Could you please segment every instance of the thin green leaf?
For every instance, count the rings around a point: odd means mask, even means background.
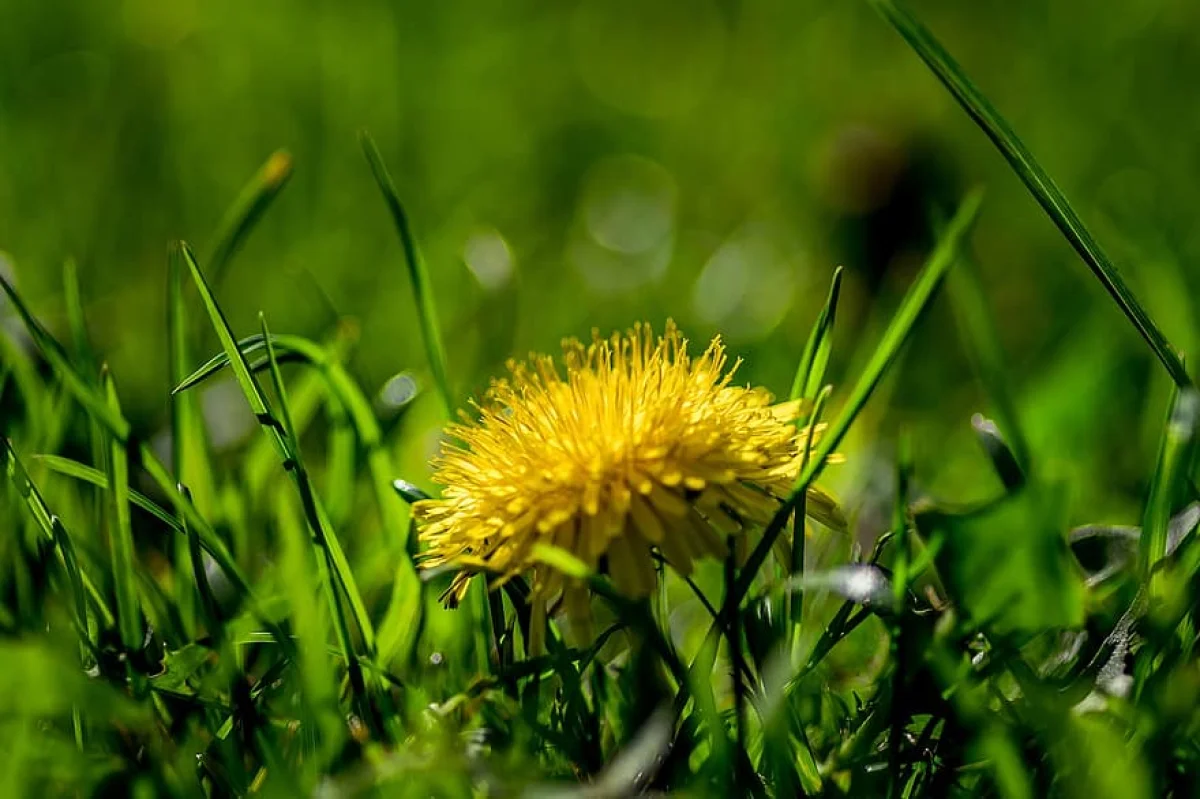
[[[451,415],[456,405],[449,383],[446,367],[447,362],[439,325],[435,300],[432,292],[427,269],[410,226],[408,218],[387,168],[373,140],[367,132],[360,132],[360,143],[375,180],[382,193],[400,238],[416,300],[423,338],[429,363],[443,400],[447,416]]]
[[[300,491],[306,518],[315,535],[315,553],[318,564],[318,576],[330,606],[339,643],[346,661],[351,684],[365,706],[366,700],[363,674],[353,644],[334,578],[330,573],[338,571],[328,542],[333,533],[316,501],[316,496],[303,463],[288,403],[285,387],[264,315],[260,313],[260,324],[270,367],[269,371],[279,407],[286,447],[292,459],[292,470]],[[364,639],[370,640],[364,631]]]
[[[128,421],[109,407],[106,397],[76,370],[65,355],[62,347],[34,318],[10,284],[0,276],[0,287],[12,303],[37,346],[69,393],[118,441],[130,446],[130,427]],[[196,527],[204,547],[229,579],[240,596],[250,600],[258,615],[262,616],[260,604],[254,596],[249,584],[222,541],[202,514],[179,492],[177,484],[170,472],[159,460],[148,444],[138,441],[137,446],[137,459],[153,481],[172,501],[181,515],[186,515],[188,523]],[[291,650],[291,642],[277,626],[264,618],[264,621],[285,649]],[[28,398],[34,400],[39,396],[36,392]]]
[[[1178,386],[1190,386],[1192,382],[1178,354],[1136,298],[1120,274],[1116,266],[1085,226],[1065,196],[1006,121],[927,28],[892,0],[868,0],[876,9],[901,35],[996,146],[1016,173],[1142,336]]]
[[[843,268],[839,265],[834,272],[827,300],[816,321],[808,339],[795,375],[789,397],[790,400],[805,399],[810,402],[814,401],[822,387],[826,368],[832,348],[832,335],[843,272]]]
[[[226,272],[229,262],[249,232],[287,182],[293,170],[293,159],[287,151],[279,150],[272,154],[237,197],[221,222],[207,261],[211,265],[213,285],[219,284]]]
[[[0,274],[0,287],[16,310],[28,332],[64,386],[87,410],[93,417],[100,421],[119,439],[127,440],[130,429],[128,423],[121,415],[114,412],[103,397],[73,368],[64,349],[37,321],[16,291],[4,277]]]
[[[944,276],[958,256],[959,249],[978,213],[983,195],[978,190],[969,194],[963,201],[919,275],[902,302],[855,386],[841,414],[826,430],[798,477],[794,491],[778,511],[741,571],[737,588],[737,601],[745,597],[772,546],[800,498],[819,474],[874,390],[908,338],[915,324],[932,299]]]
[[[68,458],[52,455],[37,455],[33,458],[53,472],[87,483],[107,491],[110,482],[104,472]],[[152,500],[134,489],[129,489],[129,498],[131,503],[154,516],[177,532],[184,532],[181,522]]]
[[[93,374],[95,370],[95,359],[89,341],[83,308],[77,265],[74,259],[69,258],[64,262],[63,273],[63,284],[66,313],[75,360],[82,368],[85,374]]]
[[[908,520],[909,488],[913,465],[911,439],[907,433],[902,433],[898,442],[896,498],[893,507],[892,531],[895,548],[892,578],[892,605],[898,611],[891,619],[890,630],[889,653],[893,668],[891,693],[890,726],[888,737],[888,796],[894,799],[902,794],[902,762],[905,720],[909,716],[907,681],[909,677],[907,670],[908,650],[910,646],[907,615],[903,612],[905,608],[909,581],[909,564],[911,557],[911,544]]]
[[[1021,466],[1021,461],[1000,431],[995,422],[975,413],[970,421],[977,438],[992,462],[994,468],[1006,491],[1013,492],[1021,488],[1026,483],[1026,476]]]
[[[1158,562],[1168,555],[1168,543],[1172,506],[1180,480],[1184,478],[1200,412],[1200,394],[1190,388],[1173,393],[1170,414],[1161,440],[1156,468],[1152,480],[1145,512],[1143,532],[1140,540],[1139,557],[1143,579],[1148,579]],[[1157,581],[1153,581],[1151,594],[1154,594]]]
[[[223,615],[220,609],[220,602],[214,593],[204,566],[204,556],[199,537],[194,529],[190,527],[184,518],[182,524],[183,532],[187,539],[188,564],[192,570],[191,580],[195,585],[206,627],[210,635],[219,640],[223,629]],[[192,496],[190,490],[181,483],[179,489],[186,499],[191,500]]]
[[[291,448],[280,423],[272,414],[245,357],[240,350],[232,331],[187,245],[179,241],[178,247],[199,292],[208,316],[226,354],[238,384],[265,434],[271,441],[298,488],[305,490],[292,466],[296,463],[296,454]],[[375,633],[354,577],[336,535],[321,529],[324,520],[319,518],[319,505],[315,505],[318,516],[309,520],[314,535],[321,538],[331,557],[338,582],[349,601],[367,651],[373,653],[375,646]]]
[[[17,455],[10,440],[0,435],[0,445],[3,449],[5,457],[5,471],[9,481],[24,501],[37,526],[50,542],[56,542],[56,523],[61,526],[57,516],[50,509],[37,486],[33,482]],[[104,626],[113,625],[114,618],[102,594],[86,572],[80,571],[80,579],[89,598],[100,615]],[[64,569],[68,569],[63,551],[57,550]]]
[[[272,342],[277,351],[277,358],[282,361],[288,356],[293,356],[297,359],[320,368],[324,367],[328,357],[323,347],[319,344],[303,337],[283,334],[275,336]],[[178,394],[194,387],[230,364],[228,352],[221,352],[210,359],[178,383],[171,393]],[[237,342],[239,352],[244,356],[265,350],[266,343],[261,334],[255,334],[244,338]],[[260,359],[249,368],[251,372],[256,373],[266,370],[269,366],[267,359]]]
[[[962,333],[964,348],[973,365],[1017,462],[1022,471],[1030,469],[1030,456],[1023,429],[1019,423],[1008,377],[1005,372],[1003,352],[994,316],[980,280],[979,269],[969,252],[963,252],[959,266],[947,277],[947,294],[958,325]]]
[[[106,464],[109,484],[110,512],[108,529],[113,583],[116,596],[117,621],[122,644],[128,652],[137,651],[143,644],[141,609],[138,600],[135,555],[129,504],[129,483],[128,456],[123,442],[113,436]],[[121,415],[115,387],[110,373],[105,368],[102,373],[101,382],[115,416]]]
[[[276,492],[274,506],[282,547],[280,569],[284,577],[282,589],[288,600],[292,630],[298,639],[299,661],[298,672],[302,686],[302,699],[320,731],[317,743],[318,759],[324,766],[336,753],[345,735],[345,725],[341,723],[337,694],[337,679],[328,656],[329,623],[320,598],[314,588],[320,578],[316,571],[312,545],[302,520],[297,512],[295,499],[282,492]],[[338,655],[344,657],[344,650],[338,649]]]

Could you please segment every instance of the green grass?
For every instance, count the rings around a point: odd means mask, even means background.
[[[415,303],[412,307],[433,386],[388,415],[348,365],[358,332],[342,323],[323,340],[272,330],[262,313],[255,331],[234,329],[215,288],[292,175],[292,156],[274,154],[225,213],[203,261],[182,241],[170,246],[164,265],[168,381],[154,399],[168,419],[169,454],[126,414],[100,345],[93,343],[75,262],[62,269],[66,336],[61,343],[7,278],[1,286],[30,343],[0,338],[0,403],[3,407],[0,566],[0,776],[7,795],[627,796],[641,792],[701,796],[807,796],[1184,797],[1200,792],[1200,550],[1195,461],[1198,400],[1182,359],[1027,146],[926,28],[889,0],[872,0],[991,140],[1126,316],[1173,383],[1150,441],[1131,423],[1114,433],[1129,450],[1158,453],[1141,463],[1141,527],[1111,525],[1108,518],[1071,530],[1072,465],[1088,455],[1046,451],[1034,428],[1091,416],[1098,401],[1070,381],[1065,414],[1030,407],[1008,364],[975,230],[989,215],[981,191],[968,192],[945,222],[929,207],[933,243],[879,332],[845,329],[846,272],[830,269],[831,287],[802,348],[788,348],[792,398],[808,402],[804,424],[827,423],[792,491],[743,562],[732,555],[685,578],[664,568],[652,599],[632,602],[567,552],[541,546],[537,557],[591,585],[596,629],[583,641],[560,616],[539,620],[521,578],[448,611],[437,601],[450,575],[421,570],[409,506],[427,477],[398,454],[461,405],[447,369],[469,345],[435,300],[436,270],[428,269],[399,193],[372,138],[362,135],[365,185],[373,176],[398,234]],[[936,357],[959,345],[985,412],[971,422],[973,454],[965,459],[920,423],[884,431],[878,405],[903,399],[911,361]],[[880,467],[889,485],[862,509],[882,513],[881,535],[866,543],[803,521],[807,491],[838,451]],[[202,392],[223,379],[238,395],[262,437],[220,448],[205,417]],[[827,385],[844,342],[862,355],[844,390]],[[961,345],[921,335],[940,306],[953,315]],[[1085,339],[1068,347],[1064,369],[1096,369]],[[961,470],[950,494],[924,478]],[[863,439],[896,442],[892,454],[872,452]]]

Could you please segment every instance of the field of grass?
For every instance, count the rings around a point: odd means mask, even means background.
[[[0,2],[0,612],[0,785],[4,796],[805,796],[1186,797],[1200,794],[1200,493],[1196,481],[1195,297],[1200,114],[1187,75],[1200,73],[1200,12],[1172,0],[1098,12],[1088,4],[683,2],[478,3],[212,4],[126,0],[111,7]],[[597,440],[653,460],[652,447],[619,437],[605,396],[521,377],[484,399],[508,360],[647,321],[660,334],[671,318],[688,335],[693,359],[719,334],[738,372],[700,396],[715,407],[749,385],[796,404],[783,422],[790,465],[694,460],[695,483],[657,471],[629,506],[631,534],[591,552],[585,497],[555,498],[584,521],[564,540],[557,520],[516,521]],[[492,467],[507,549],[462,523],[439,530],[435,514]],[[755,458],[778,428],[738,409],[705,434]],[[614,379],[638,417],[672,373],[635,360]],[[439,468],[466,430],[476,472]],[[514,432],[507,451],[481,447],[477,419]],[[672,502],[713,541],[680,540]],[[643,579],[625,541],[638,540],[653,575]]]

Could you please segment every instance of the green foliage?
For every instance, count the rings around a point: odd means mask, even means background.
[[[301,182],[318,149],[274,153],[221,215],[201,260],[182,242],[129,278],[116,302],[86,291],[96,273],[68,259],[61,272],[62,318],[43,307],[38,260],[1,276],[0,479],[0,787],[6,795],[625,796],[641,792],[701,796],[1194,796],[1200,789],[1200,495],[1196,488],[1197,395],[1172,340],[1189,341],[1185,244],[1088,207],[1107,250],[1008,122],[927,28],[890,0],[870,0],[981,128],[1147,344],[1110,329],[1113,314],[1053,269],[1008,262],[1053,251],[1012,210],[1004,185],[967,193],[951,215],[944,186],[913,196],[905,247],[922,249],[923,268],[906,273],[909,251],[899,247],[876,282],[863,262],[815,270],[811,303],[765,322],[774,293],[793,294],[792,272],[762,293],[728,271],[771,253],[754,224],[708,253],[686,233],[725,225],[697,213],[645,247],[708,262],[698,277],[673,261],[662,288],[639,300],[598,289],[556,265],[524,264],[513,278],[511,243],[484,230],[464,257],[477,280],[469,285],[444,241],[471,214],[430,199],[415,227],[399,196],[425,203],[410,152],[392,178],[380,153],[398,151],[396,130],[359,140],[367,160],[345,187]],[[521,578],[450,611],[437,601],[450,575],[423,571],[408,504],[435,493],[426,466],[459,385],[480,388],[520,335],[540,344],[588,324],[687,306],[673,280],[696,295],[680,315],[731,326],[731,349],[747,351],[749,375],[806,402],[804,424],[825,424],[788,499],[749,552],[680,576],[664,565],[652,599],[632,602],[571,553],[543,545],[536,557],[591,586],[593,628],[535,610]],[[704,146],[744,121],[687,81],[726,45],[734,75],[779,25],[757,3],[726,12],[703,2],[647,20],[640,4],[615,4],[663,39],[606,56],[592,29],[629,46],[603,4],[585,2],[575,15],[512,28],[549,41],[568,29],[588,92]],[[319,235],[287,208],[288,193],[371,192],[372,176],[400,240],[405,271],[356,240],[313,257],[404,276],[413,294],[385,297],[389,328],[336,317],[298,334],[287,306],[303,292],[295,280],[250,284],[242,263],[273,276]],[[580,182],[585,209],[560,231],[572,258],[598,245],[631,286],[657,268],[638,238],[696,186],[653,161],[591,150],[564,158],[494,112],[479,148],[532,148],[551,181]],[[449,125],[408,142],[451,182],[475,186],[478,174],[456,171],[472,152]],[[877,20],[840,7],[812,17],[812,42],[883,41]],[[818,478],[839,490],[850,523],[836,530],[803,523],[806,492]],[[155,48],[189,17],[130,2],[120,23]],[[530,253],[538,224],[558,222],[558,194],[543,204],[515,197]],[[765,192],[777,163],[731,159],[726,168]],[[385,215],[339,218],[381,249]],[[846,213],[870,246],[887,237],[862,214]],[[1139,302],[1108,253],[1138,265]],[[165,310],[165,324],[137,328],[149,296]],[[0,79],[0,108],[32,101]],[[153,211],[133,188],[107,203]],[[481,50],[461,68],[488,72],[494,54]],[[320,154],[354,150],[348,137],[322,140]],[[8,40],[15,10],[1,9],[0,45]],[[862,200],[854,185],[822,212]],[[486,28],[495,21],[475,11],[453,19]],[[465,41],[509,41],[484,34],[459,24]],[[1073,196],[1086,169],[1068,158]],[[382,4],[361,10],[379,34]],[[635,200],[595,206],[590,192]],[[626,62],[657,67],[627,81]],[[44,250],[1,223],[23,250]],[[161,349],[167,378],[146,366]],[[415,24],[437,28],[441,5]],[[1066,138],[1088,143],[1085,119]],[[575,175],[576,159],[607,165]],[[113,327],[142,338],[114,344]],[[75,230],[75,214],[49,220]]]

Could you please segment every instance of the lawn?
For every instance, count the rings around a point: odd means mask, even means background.
[[[1195,314],[1200,111],[1188,76],[1200,74],[1200,11],[1179,0],[1100,10],[1087,3],[807,2],[689,0],[478,3],[24,3],[0,0],[0,624],[0,785],[9,796],[805,796],[1186,797],[1200,794],[1200,564]]]

